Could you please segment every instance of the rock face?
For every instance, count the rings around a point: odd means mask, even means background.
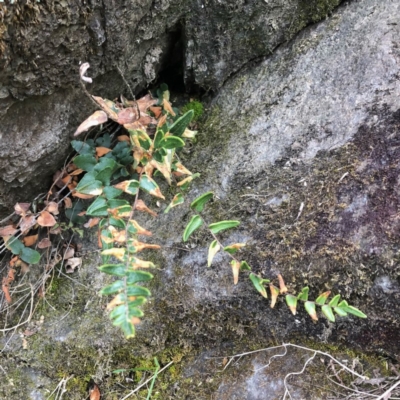
[[[206,267],[207,248],[211,239],[199,233],[186,249],[181,243],[181,233],[190,217],[186,207],[178,208],[147,223],[164,250],[154,262],[160,266],[151,287],[153,295],[136,340],[126,343],[114,329],[102,310],[107,301],[94,296],[108,279],[97,272],[96,243],[84,245],[94,255],[72,278],[60,277],[47,299],[56,310],[43,306],[40,311],[44,321],[36,314],[23,339],[17,335],[2,338],[3,356],[2,365],[7,371],[8,383],[0,388],[2,398],[45,398],[62,379],[69,377],[68,395],[72,400],[86,397],[86,381],[92,378],[101,383],[105,398],[120,398],[128,394],[131,375],[111,375],[113,369],[154,366],[139,358],[156,354],[163,366],[172,360],[175,366],[157,379],[156,388],[164,399],[263,399],[265,384],[277,398],[285,393],[285,374],[302,370],[304,353],[291,352],[274,371],[263,368],[270,359],[264,355],[255,355],[228,366],[226,374],[218,374],[225,367],[212,356],[224,356],[255,348],[291,341],[330,352],[339,346],[350,347],[345,356],[349,364],[358,355],[366,372],[382,365],[376,354],[391,360],[400,360],[399,206],[400,108],[399,61],[400,26],[395,20],[400,11],[400,5],[394,1],[365,0],[351,2],[338,8],[328,20],[305,29],[292,41],[279,47],[272,55],[249,63],[225,82],[214,97],[192,153],[181,157],[190,170],[202,172],[202,176],[192,187],[188,200],[208,190],[214,190],[219,198],[207,208],[205,215],[209,223],[221,219],[241,219],[240,228],[222,235],[223,243],[246,241],[248,245],[242,254],[254,271],[267,278],[273,278],[280,271],[293,294],[308,285],[313,299],[323,291],[332,290],[366,313],[369,319],[338,318],[334,325],[321,316],[314,324],[302,308],[292,317],[282,299],[272,311],[267,301],[257,294],[244,273],[234,287],[228,260],[218,254],[211,269]],[[322,365],[309,375],[303,375],[299,386],[291,386],[293,398],[327,398],[326,369]],[[224,71],[216,68],[204,81]],[[143,376],[133,375],[137,383]],[[364,352],[374,352],[369,358]]]
[[[184,75],[187,87],[218,88],[233,73],[250,60],[267,54],[308,24],[325,17],[341,1],[337,0],[299,0],[267,2],[255,0],[245,2],[241,0],[227,1],[162,0],[158,1],[143,0],[106,2],[69,0],[61,2],[43,1],[22,1],[0,6],[0,137],[2,144],[0,152],[0,213],[4,213],[18,200],[28,200],[36,195],[39,189],[48,187],[50,177],[58,165],[62,165],[67,152],[71,133],[92,107],[83,94],[78,84],[79,62],[89,62],[91,66],[90,74],[97,79],[90,89],[93,93],[101,93],[106,97],[115,97],[126,89],[117,68],[122,71],[134,91],[142,89],[157,78],[159,71],[168,67],[179,70]]]

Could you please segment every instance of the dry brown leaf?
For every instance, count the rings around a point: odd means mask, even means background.
[[[72,247],[68,247],[65,252],[64,255],[64,259],[66,260],[71,258],[74,257],[75,251],[76,250]]]
[[[129,143],[130,143],[130,139],[129,136],[125,135],[121,135],[117,137],[117,140],[120,141],[125,141]]]
[[[173,116],[175,116],[176,115],[172,108],[172,107],[169,101],[165,99],[163,100],[163,104],[164,110],[165,110]]]
[[[75,197],[83,199],[90,199],[96,196],[97,195],[93,195],[85,194],[77,192],[73,192],[72,195],[74,197]]]
[[[115,103],[109,100],[101,98],[102,97],[92,96],[92,97],[100,106],[107,114],[109,118],[110,118],[117,122],[118,120],[118,114],[119,110],[117,108]]]
[[[60,226],[56,226],[50,229],[50,234],[55,234],[57,235],[61,233],[62,231],[61,227]]]
[[[157,103],[158,100],[157,99],[153,99],[151,95],[149,94],[148,94],[136,101],[137,105],[138,106],[141,113],[145,113],[149,107],[150,107]]]
[[[153,111],[154,117],[158,119],[160,116],[162,112],[162,108],[160,107],[151,107],[149,108],[152,113]]]
[[[82,133],[86,131],[92,127],[99,125],[107,121],[108,120],[108,116],[106,112],[99,110],[97,110],[90,116],[84,121],[80,124],[76,131],[75,130],[74,136],[77,136]]]
[[[157,125],[157,129],[158,128],[162,127],[165,123],[167,119],[167,115],[163,115],[159,120]]]
[[[14,235],[17,231],[17,229],[12,225],[8,225],[0,229],[0,236],[10,236]]]
[[[74,257],[69,259],[68,259],[66,263],[65,264],[66,269],[66,273],[73,273],[77,267],[78,269],[82,264],[82,258],[78,257]]]
[[[104,147],[96,147],[96,154],[98,158],[99,156],[99,158],[108,153],[112,151],[111,149]]]
[[[73,179],[71,175],[68,174],[61,179],[61,180],[63,184],[61,187],[63,187],[69,184],[72,180]]]
[[[22,217],[19,223],[19,227],[23,233],[27,231],[36,224],[36,219],[34,215],[27,215],[29,216]]]
[[[139,199],[136,204],[135,210],[136,209],[140,211],[145,212],[146,212],[155,217],[157,217],[157,213],[148,208],[145,203],[141,200]]]
[[[23,242],[25,246],[29,247],[33,245],[37,242],[38,236],[38,234],[35,235],[27,236],[22,239]]]
[[[240,262],[239,262],[235,260],[231,262],[232,269],[234,281],[234,285],[236,285],[238,283],[240,267]]]
[[[139,225],[135,220],[130,220],[129,223],[133,225],[136,229],[137,231],[137,235],[153,236],[152,235],[152,233]]]
[[[47,238],[43,238],[38,244],[38,248],[41,249],[47,248],[52,246],[52,242]]]
[[[89,400],[100,400],[101,396],[100,390],[96,384],[94,384],[93,389],[92,387],[89,391]]]
[[[59,214],[58,205],[56,202],[52,201],[48,203],[46,209],[47,207],[47,211],[48,211],[54,215],[58,215]]]
[[[54,217],[47,211],[42,211],[37,220],[37,222],[40,226],[45,227],[51,227],[55,225],[56,223],[56,221]]]
[[[287,292],[288,290],[283,279],[282,275],[280,274],[279,273],[277,277],[278,279],[280,289],[280,293],[283,294]]]
[[[29,210],[31,204],[29,203],[16,203],[14,207],[15,213],[18,215],[22,215],[22,216],[26,215],[26,214]]]
[[[83,170],[78,168],[74,170],[69,173],[71,176],[75,176],[79,175],[83,172],[85,171]]]
[[[9,292],[9,288],[10,284],[14,281],[15,277],[15,270],[11,268],[10,268],[6,277],[3,278],[2,283],[2,289],[7,302],[10,303],[12,302],[12,299]]]
[[[85,229],[86,228],[90,228],[97,225],[99,223],[100,219],[99,217],[94,217],[96,218],[90,218],[87,223],[84,224]]]
[[[64,198],[64,204],[65,208],[72,208],[72,200],[68,197],[66,198]]]
[[[134,107],[130,107],[122,110],[118,113],[118,118],[117,122],[122,125],[131,123],[137,120],[137,113],[135,108]]]

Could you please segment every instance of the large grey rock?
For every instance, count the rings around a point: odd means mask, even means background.
[[[134,91],[141,90],[156,79],[160,70],[169,67],[183,71],[187,87],[196,86],[217,89],[233,73],[251,59],[268,54],[279,44],[291,37],[309,23],[324,18],[341,0],[315,0],[308,2],[300,0],[266,2],[257,0],[246,2],[242,0],[203,2],[188,0],[172,0],[152,1],[148,0],[79,2],[69,0],[60,2],[15,2],[6,6],[0,2],[0,135],[3,144],[0,157],[0,213],[4,213],[18,200],[28,201],[36,195],[39,189],[45,190],[55,169],[63,164],[71,134],[79,123],[92,109],[79,86],[77,73],[80,62],[89,62],[91,66],[90,75],[96,79],[90,90],[96,94],[113,98],[127,90],[117,70],[122,70]]]

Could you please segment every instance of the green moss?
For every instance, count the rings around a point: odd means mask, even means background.
[[[204,112],[204,108],[202,103],[196,100],[193,100],[183,106],[181,110],[182,114],[184,114],[189,111],[192,110],[194,111],[193,121],[195,122],[199,120],[203,114]]]

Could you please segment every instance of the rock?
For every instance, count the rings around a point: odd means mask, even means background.
[[[90,62],[89,74],[96,80],[88,89],[92,92],[112,99],[127,90],[117,69],[121,70],[135,92],[142,90],[157,78],[161,69],[181,70],[185,77],[187,88],[193,86],[218,88],[232,74],[250,60],[268,54],[281,43],[291,37],[309,23],[324,18],[341,0],[315,0],[308,2],[300,0],[269,2],[254,0],[245,3],[241,0],[202,2],[192,0],[132,1],[127,4],[120,0],[112,2],[66,0],[54,3],[49,1],[5,4],[0,4],[0,133],[3,145],[0,156],[0,215],[6,214],[18,200],[30,201],[41,190],[48,189],[53,172],[63,164],[68,151],[68,143],[77,126],[92,110],[79,85],[78,71],[80,62]],[[44,118],[46,122],[39,126],[39,121]]]

